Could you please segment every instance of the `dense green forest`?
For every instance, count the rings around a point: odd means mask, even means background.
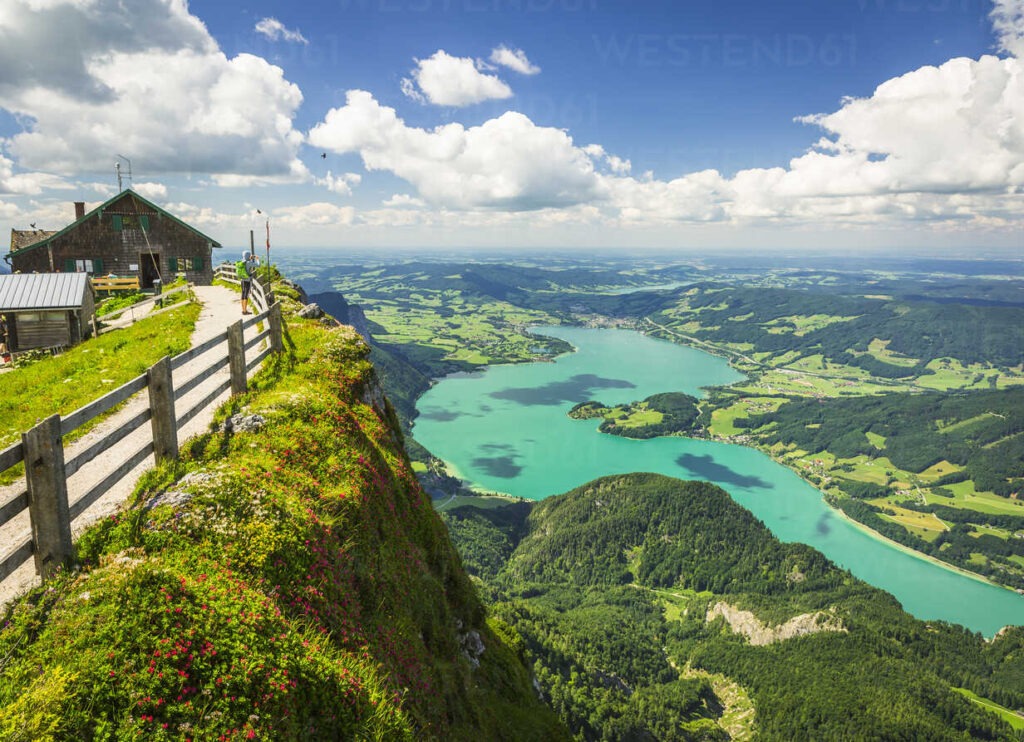
[[[1011,728],[952,689],[962,687],[1009,708],[1024,708],[1024,628],[1009,629],[991,643],[961,627],[913,619],[888,594],[862,583],[807,546],[782,543],[717,487],[647,473],[602,478],[559,497],[492,510],[461,508],[444,516],[467,570],[479,579],[493,615],[518,633],[544,694],[578,739],[724,739],[727,727],[736,733],[730,698],[710,677],[738,683],[753,702],[756,714],[751,724],[759,739],[1014,739]],[[729,628],[723,618],[708,619],[709,609],[721,603],[753,612],[761,622],[775,627],[800,614],[827,616],[832,629],[755,646]]]

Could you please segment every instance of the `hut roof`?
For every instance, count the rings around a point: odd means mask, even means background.
[[[58,233],[56,231],[40,230],[16,230],[12,229],[10,249],[12,253],[47,239]]]
[[[83,273],[0,274],[0,312],[17,311],[78,309],[82,306],[87,291],[91,291],[87,274]]]

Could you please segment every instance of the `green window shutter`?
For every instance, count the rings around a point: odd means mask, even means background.
[[[103,275],[103,260],[100,258],[93,258],[93,271],[94,275]]]
[[[144,231],[148,231],[150,227],[149,220],[149,215],[141,215],[140,219],[141,227]]]
[[[197,257],[193,259],[194,266],[194,270],[199,271],[203,270],[203,257]]]
[[[68,258],[64,260],[64,272],[71,273],[75,272],[76,270],[75,260]]]
[[[112,215],[112,228],[116,231],[122,231],[122,219],[120,215]]]
[[[168,262],[170,271],[174,272],[178,270],[178,262],[176,257],[169,257]]]

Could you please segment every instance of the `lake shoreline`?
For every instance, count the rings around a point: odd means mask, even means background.
[[[421,413],[412,434],[462,483],[464,494],[503,494],[538,501],[607,475],[633,471],[654,471],[680,479],[716,482],[783,541],[808,544],[867,583],[891,593],[912,614],[928,620],[945,620],[991,636],[1006,624],[1022,624],[1017,592],[887,538],[840,512],[829,530],[826,520],[838,511],[823,498],[823,493],[791,467],[754,445],[694,436],[660,436],[643,441],[616,435],[594,436],[591,424],[581,438],[556,420],[581,425],[564,414],[576,401],[598,398],[609,404],[624,404],[673,388],[704,397],[708,388],[742,383],[742,374],[721,357],[670,339],[648,337],[630,327],[627,333],[605,333],[599,328],[564,325],[531,327],[532,333],[555,335],[574,349],[558,355],[558,364],[509,363],[468,374],[447,375],[448,384],[435,383],[415,404]],[[774,489],[778,496],[767,499],[757,497],[762,488]],[[964,600],[950,602],[941,596],[962,595]],[[612,446],[587,441],[618,441]],[[447,417],[430,417],[441,410]]]

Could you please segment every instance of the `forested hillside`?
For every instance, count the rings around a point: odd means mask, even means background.
[[[776,353],[788,351],[820,352],[830,358],[859,365],[872,340],[876,338],[889,341],[889,350],[924,363],[940,357],[954,357],[966,363],[982,362],[997,366],[1017,366],[1024,362],[1024,307],[988,307],[923,301],[905,302],[840,296],[789,289],[755,289],[700,286],[686,298],[687,310],[699,315],[701,325],[718,329],[698,331],[721,340],[753,344],[756,350]],[[825,326],[804,331],[789,318],[818,315],[837,318]],[[913,367],[887,363],[866,369],[879,376],[892,375],[911,376]]]
[[[901,610],[892,597],[850,576],[808,546],[781,543],[721,489],[705,483],[683,482],[649,473],[602,478],[561,496],[498,510],[460,509],[444,516],[468,569],[485,584],[492,613],[518,631],[546,696],[579,739],[725,739],[725,733],[771,740],[818,739],[1014,739],[1012,728],[953,689],[963,688],[1010,708],[1024,708],[1024,628],[1011,629],[991,643],[959,627],[916,620]],[[744,610],[754,614],[736,625],[758,637],[758,645],[733,629],[722,615],[742,618]]]
[[[699,284],[645,315],[654,330],[671,339],[675,333],[721,345],[751,361],[748,369],[790,367],[856,382],[868,377],[877,380],[899,380],[938,389],[1002,384],[1008,378],[1019,382],[1024,362],[1024,306],[981,306],[969,303],[939,302],[921,299],[895,300],[887,295],[847,296],[800,289],[734,287],[715,284]]]

